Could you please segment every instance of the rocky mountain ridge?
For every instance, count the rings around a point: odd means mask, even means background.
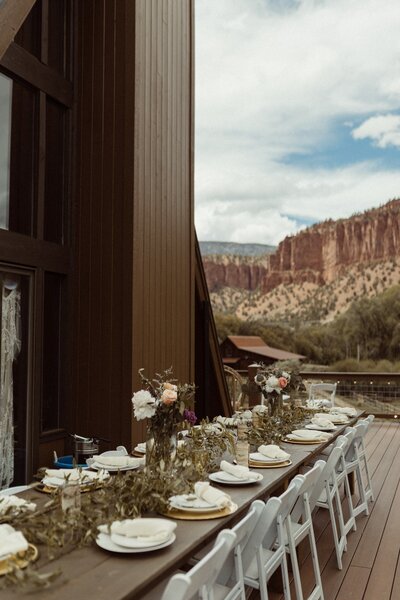
[[[297,234],[284,239],[274,253],[260,257],[226,257],[204,256],[203,260],[207,279],[215,308],[244,317],[252,316],[256,318],[267,315],[278,318],[283,317],[287,310],[303,316],[310,313],[317,319],[329,319],[345,309],[358,293],[372,295],[399,281],[400,247],[400,199],[395,199],[382,206],[348,218],[335,221],[331,220],[316,224]],[[309,306],[320,306],[321,310],[303,310],[305,301]],[[290,302],[282,301],[290,288],[291,292]],[[332,302],[333,295],[337,297],[337,303]]]

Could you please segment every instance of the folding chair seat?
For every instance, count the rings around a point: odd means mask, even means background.
[[[311,510],[309,501],[315,486],[320,477],[322,471],[325,466],[325,461],[322,460],[317,462],[311,470],[299,477],[303,477],[304,479],[298,491],[298,498],[291,512],[285,520],[286,532],[285,546],[286,552],[290,554],[297,600],[304,600],[299,567],[296,550],[301,541],[308,537],[315,580],[315,586],[312,592],[308,597],[308,600],[324,599],[322,584],[312,520]]]
[[[347,521],[345,526],[340,495],[339,490],[338,471],[343,468],[344,453],[350,443],[348,439],[343,436],[339,436],[338,440],[322,470],[319,478],[315,485],[310,498],[310,507],[311,512],[315,506],[329,510],[336,555],[338,568],[343,569],[342,560],[343,553],[347,548],[347,533],[355,523],[354,515],[351,514],[352,519],[350,523]],[[336,516],[337,514],[338,528],[336,522]],[[334,504],[336,504],[336,515],[335,512]]]
[[[279,497],[272,497],[267,502],[256,527],[242,552],[242,562],[244,573],[244,580],[246,585],[260,591],[260,600],[268,600],[268,593],[267,584],[274,572],[281,566],[285,600],[291,600],[284,534],[284,523],[298,497],[299,490],[305,478],[301,475],[297,475],[290,483],[286,491]]]

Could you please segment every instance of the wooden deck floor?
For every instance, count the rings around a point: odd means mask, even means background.
[[[375,421],[368,434],[367,445],[369,464],[375,498],[375,502],[370,504],[370,515],[357,517],[357,531],[349,534],[348,541],[348,549],[343,558],[344,565],[342,572],[337,569],[328,511],[320,510],[315,515],[314,526],[324,590],[325,600],[400,600],[400,423],[393,421]],[[313,583],[312,567],[309,555],[304,553],[301,569],[301,574],[305,598],[312,591]],[[270,600],[281,600],[284,596],[270,591]],[[292,588],[292,599],[297,597]]]

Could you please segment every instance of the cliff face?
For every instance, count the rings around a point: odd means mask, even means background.
[[[383,206],[349,218],[337,221],[329,221],[315,225],[296,235],[284,239],[274,253],[257,259],[233,257],[204,256],[203,260],[208,283],[211,293],[223,287],[239,288],[251,291],[258,289],[263,293],[267,293],[282,283],[286,285],[291,284],[311,283],[321,286],[331,282],[342,274],[348,267],[359,264],[383,261],[400,256],[400,200],[392,200]]]

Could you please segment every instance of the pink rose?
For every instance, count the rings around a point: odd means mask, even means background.
[[[161,400],[164,404],[169,405],[176,401],[177,399],[177,392],[173,390],[167,389],[165,389],[161,397]]]
[[[278,379],[280,388],[282,389],[286,387],[288,383],[287,379],[285,377],[281,377]]]

